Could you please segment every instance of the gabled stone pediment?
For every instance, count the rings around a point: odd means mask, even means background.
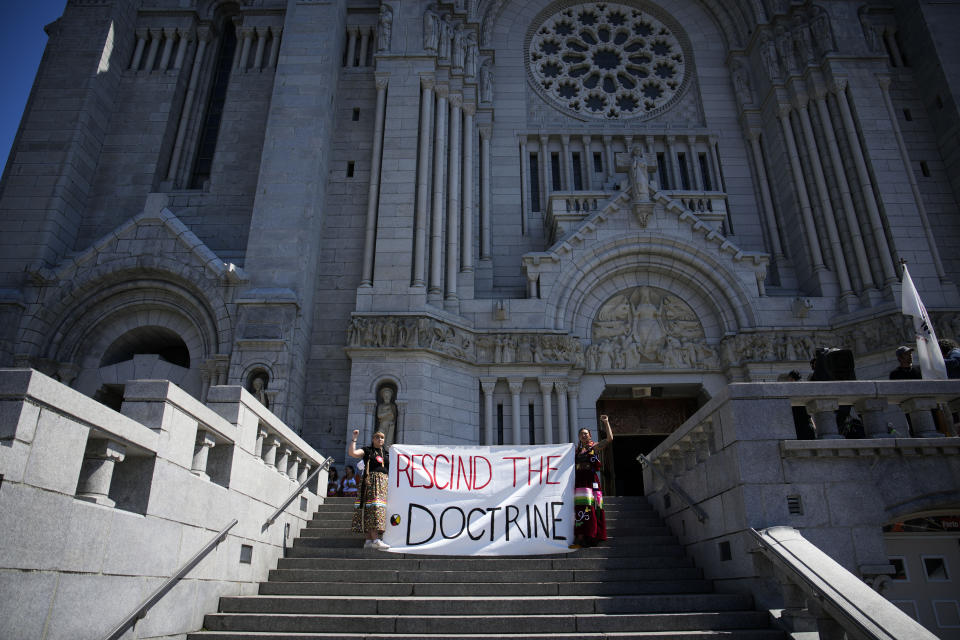
[[[634,191],[629,188],[620,191],[595,211],[585,214],[579,222],[568,226],[566,232],[546,251],[523,255],[523,268],[533,291],[546,301],[548,315],[553,314],[552,328],[572,330],[584,324],[584,319],[576,320],[583,298],[602,280],[616,277],[643,282],[652,277],[657,281],[678,280],[688,290],[698,290],[722,318],[723,331],[733,331],[756,324],[755,299],[765,296],[764,283],[769,257],[766,253],[745,251],[727,238],[717,227],[682,202],[654,189],[645,201],[638,202]]]
[[[84,251],[64,259],[53,269],[38,269],[31,274],[36,284],[52,284],[73,281],[80,271],[112,266],[123,268],[137,267],[156,268],[159,262],[150,258],[160,258],[190,269],[199,270],[206,279],[225,284],[239,284],[247,281],[246,274],[239,268],[222,260],[167,208],[167,196],[163,194],[149,194],[144,210],[101,238]]]

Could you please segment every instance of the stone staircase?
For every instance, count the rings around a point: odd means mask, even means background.
[[[204,631],[188,634],[188,640],[248,640],[425,638],[430,640],[531,639],[585,640],[602,638],[636,640],[735,638],[749,640],[785,639],[784,633],[770,629],[768,613],[753,610],[750,596],[715,593],[710,582],[704,579],[643,497],[606,498],[609,542],[598,547],[561,555],[494,558],[404,555],[362,549],[361,536],[349,532],[352,498],[327,499],[255,596],[222,597],[219,612],[205,616]]]

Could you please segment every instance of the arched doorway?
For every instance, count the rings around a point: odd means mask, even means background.
[[[608,385],[597,402],[597,415],[604,414],[609,416],[615,437],[613,444],[604,455],[604,490],[609,495],[644,495],[643,478],[640,465],[636,459],[638,454],[648,454],[707,401],[708,396],[701,384],[675,384],[646,386]]]

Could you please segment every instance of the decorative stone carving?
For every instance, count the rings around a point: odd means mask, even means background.
[[[266,374],[260,374],[252,379],[251,384],[250,392],[264,407],[269,408],[270,404],[266,389],[268,381]]]
[[[702,325],[689,305],[677,297],[655,287],[643,286],[621,292],[608,300],[600,309],[593,324],[593,343],[586,350],[585,357],[587,369],[634,369],[649,363],[661,363],[670,368],[718,368],[719,361],[716,351],[706,343]]]
[[[439,28],[438,37],[438,56],[442,59],[449,59],[451,54],[451,41],[453,34],[453,29],[448,15],[443,15],[438,24]]]
[[[749,71],[743,61],[738,58],[734,58],[731,63],[731,72],[736,95],[741,105],[749,105],[754,103],[752,88],[750,81]]]
[[[493,84],[494,76],[492,64],[492,60],[488,59],[482,64],[480,71],[480,95],[482,103],[492,103],[493,99]]]
[[[391,8],[384,3],[380,8],[377,37],[377,52],[384,52],[389,51],[391,45],[392,35],[392,31],[393,13]]]
[[[437,52],[441,30],[440,19],[437,13],[433,10],[435,5],[430,5],[424,13],[423,22],[423,49],[429,52]]]
[[[563,8],[544,19],[533,31],[526,51],[528,73],[533,86],[543,97],[571,115],[606,120],[618,120],[654,116],[674,104],[681,94],[689,75],[686,66],[686,42],[681,40],[681,30],[666,18],[626,4],[585,2]]]
[[[465,58],[464,67],[465,74],[469,76],[476,76],[477,72],[477,61],[479,54],[476,35],[474,31],[470,30],[466,34],[464,41]]]
[[[385,434],[385,444],[389,446],[395,442],[396,425],[398,413],[397,407],[394,401],[394,391],[392,387],[386,385],[380,388],[378,401],[376,407],[377,429]]]
[[[451,62],[454,69],[463,69],[465,64],[465,35],[466,31],[462,24],[454,27],[451,46]]]

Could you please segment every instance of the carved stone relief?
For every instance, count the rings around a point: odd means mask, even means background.
[[[643,286],[623,291],[611,298],[600,308],[592,328],[592,344],[586,351],[587,370],[632,369],[653,363],[660,363],[669,368],[689,368],[708,369],[720,366],[718,356],[714,348],[707,344],[701,323],[689,305],[679,298],[655,287]]]

